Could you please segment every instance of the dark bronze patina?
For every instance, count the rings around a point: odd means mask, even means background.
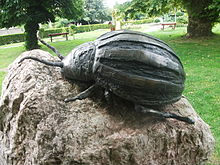
[[[135,109],[144,113],[149,113],[162,118],[173,118],[192,124],[195,122],[187,117],[182,117],[175,114],[155,110],[149,107],[156,105],[164,105],[176,102],[181,98],[184,88],[185,74],[182,63],[175,53],[167,44],[160,40],[144,33],[126,30],[114,31],[106,33],[101,36],[94,41],[85,43],[75,48],[64,58],[57,50],[46,43],[39,38],[39,40],[55,51],[62,62],[50,62],[34,57],[26,57],[21,60],[30,59],[38,61],[47,65],[61,67],[62,76],[71,81],[93,82],[93,85],[73,98],[64,99],[65,102],[74,101],[78,99],[84,99],[90,96],[94,92],[97,87],[102,87],[106,92],[104,93],[112,93],[135,104]]]

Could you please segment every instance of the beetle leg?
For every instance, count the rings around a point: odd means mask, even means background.
[[[81,100],[85,99],[89,97],[94,93],[95,89],[97,89],[97,84],[96,86],[95,84],[91,86],[84,91],[80,93],[74,97],[70,98],[66,98],[64,101],[64,102],[68,102],[77,100]]]
[[[108,103],[111,104],[112,102],[112,95],[111,91],[107,90],[105,90],[104,95],[105,98]]]
[[[187,117],[183,117],[175,114],[173,113],[163,112],[152,109],[150,109],[140,105],[135,105],[135,110],[136,110],[143,113],[148,113],[160,118],[172,118],[185,122],[190,124],[194,124],[195,122],[195,121]]]

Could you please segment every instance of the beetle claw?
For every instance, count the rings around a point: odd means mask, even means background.
[[[66,103],[71,101],[76,101],[78,99],[74,97],[74,98],[66,98],[66,99],[64,99],[64,102]],[[75,98],[75,99],[74,99]]]
[[[195,122],[195,121],[187,117],[180,116],[173,113],[163,112],[152,109],[150,109],[140,105],[136,105],[135,108],[138,111],[144,113],[148,113],[152,114],[157,117],[164,118],[170,118],[177,119],[177,120],[185,122],[189,124],[194,124]]]

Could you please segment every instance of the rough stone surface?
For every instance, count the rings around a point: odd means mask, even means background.
[[[8,165],[201,165],[205,163],[214,149],[214,139],[207,124],[197,115],[188,101],[184,97],[179,101],[173,104],[163,107],[165,111],[173,112],[185,116],[189,116],[196,121],[195,125],[190,125],[173,119],[161,120],[148,116],[144,116],[135,112],[130,104],[118,102],[115,106],[111,106],[103,102],[100,98],[88,99],[67,103],[62,102],[65,97],[76,95],[79,91],[78,86],[69,83],[62,78],[58,68],[54,68],[34,61],[28,60],[18,64],[20,58],[28,55],[37,56],[44,59],[53,60],[58,60],[46,52],[38,50],[23,53],[9,68],[9,72],[4,81],[0,105],[0,157],[1,165],[6,161]]]

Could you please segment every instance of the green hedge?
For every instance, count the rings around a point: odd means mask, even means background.
[[[154,22],[154,19],[152,18],[147,18],[149,19],[137,20],[133,20],[125,21],[124,20],[123,25],[127,24],[131,24],[135,25],[142,24],[150,23]]]
[[[72,29],[74,33],[78,33],[92,31],[99,29],[106,29],[110,28],[108,24],[92,24],[90,25],[85,25],[77,26],[73,25],[69,28],[71,28],[71,31]]]
[[[25,34],[23,33],[17,33],[19,34],[4,35],[0,36],[0,45],[3,45],[8,44],[21,42],[25,41]]]
[[[59,28],[49,29],[43,30],[45,29],[40,29],[40,35],[43,39],[44,38],[48,37],[48,34],[56,33],[69,32],[71,34],[79,33],[84,32],[93,31],[99,29],[107,29],[111,27],[107,24],[92,24],[90,25],[85,25],[77,26],[73,25],[70,27]],[[21,42],[25,41],[25,34],[23,33],[20,33],[16,34],[6,35],[0,36],[0,45],[8,44],[13,43]]]
[[[49,29],[43,30],[45,29],[40,29],[40,36],[41,38],[45,38],[48,37],[49,34],[56,33],[62,33],[62,28],[55,28],[53,29]]]
[[[84,25],[78,26],[72,25],[69,27],[59,28],[49,29],[43,30],[45,29],[40,29],[40,33],[41,37],[46,38],[44,37],[48,37],[48,34],[56,33],[69,32],[71,34],[80,33],[84,32],[93,31],[99,29],[105,29],[110,28],[108,24],[93,24],[89,25]]]

